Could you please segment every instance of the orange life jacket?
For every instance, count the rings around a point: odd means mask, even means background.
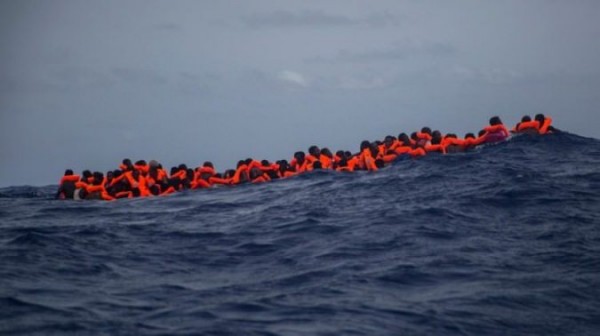
[[[430,143],[432,136],[426,133],[417,132],[416,136],[418,140],[416,141],[415,142],[417,146],[422,147],[423,147]]]
[[[443,154],[447,153],[446,152],[445,148],[443,145],[439,144],[432,145],[430,144],[431,145],[426,145],[424,149],[425,149],[426,152],[439,152]]]
[[[59,183],[59,185],[61,185],[65,182],[72,182],[76,183],[80,180],[80,176],[78,175],[68,175],[62,177]]]
[[[517,132],[519,132],[523,131],[527,129],[534,129],[539,131],[540,127],[539,123],[537,120],[533,120],[531,121],[525,122],[521,122],[516,129]]]
[[[539,132],[541,134],[547,134],[550,126],[551,126],[552,122],[552,118],[550,117],[545,117],[545,119],[543,125],[540,127]]]
[[[360,160],[363,164],[364,169],[368,170],[369,171],[377,171],[378,169],[375,163],[375,159],[373,158],[371,154],[370,149],[366,148],[361,152],[360,156]]]
[[[248,165],[242,164],[237,169],[231,181],[232,184],[238,184],[242,182],[242,177],[244,176],[245,177],[244,181],[249,181]]]
[[[331,169],[333,165],[333,163],[332,159],[325,155],[321,154],[320,157],[320,161],[323,169]]]

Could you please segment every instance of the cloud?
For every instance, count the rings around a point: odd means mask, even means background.
[[[442,57],[448,56],[456,53],[455,47],[448,43],[407,40],[408,41],[400,41],[392,44],[388,47],[383,48],[358,51],[353,51],[345,49],[339,50],[336,55],[329,57],[320,57],[305,59],[308,63],[358,63],[381,62],[403,60],[412,57],[419,56]]]
[[[307,80],[302,74],[293,71],[287,70],[283,70],[285,71],[281,71],[278,75],[278,78],[283,81],[296,85],[303,87],[308,87],[309,84]]]
[[[166,78],[158,74],[152,70],[140,68],[117,67],[112,69],[111,73],[116,77],[122,81],[135,84],[166,84],[167,80]]]
[[[489,68],[489,69],[467,67],[465,66],[456,65],[448,71],[450,76],[464,80],[471,81],[479,81],[491,84],[502,84],[514,82],[521,79],[525,76],[516,70],[510,69]]]
[[[363,17],[355,18],[341,15],[333,14],[318,10],[307,10],[295,12],[280,10],[268,13],[257,13],[242,18],[242,20],[249,28],[270,28],[293,27],[313,27],[317,26],[321,27],[328,26],[334,27],[339,26],[359,26],[382,27],[390,25],[399,25],[400,19],[389,12],[375,13]]]

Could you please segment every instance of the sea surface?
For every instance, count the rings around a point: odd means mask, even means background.
[[[167,197],[115,201],[60,201],[51,199],[57,186],[0,188],[0,334],[5,335],[414,335],[600,335],[600,141],[566,133],[541,137],[519,136],[507,142],[467,153],[402,160],[376,173],[317,172],[266,184],[183,192]]]

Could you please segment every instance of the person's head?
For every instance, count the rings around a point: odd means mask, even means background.
[[[99,185],[103,183],[104,177],[103,173],[99,172],[95,172],[93,173],[94,183],[92,184]]]
[[[146,165],[146,161],[144,160],[140,160],[136,161],[135,165],[141,166],[145,166]]]
[[[82,173],[83,178],[87,179],[92,177],[92,172],[89,170],[84,170]]]
[[[442,137],[442,133],[438,130],[436,130],[432,132],[431,135],[433,137],[443,138]]]
[[[182,163],[182,164],[179,165],[178,168],[179,171],[187,171],[188,168],[187,165]]]
[[[433,145],[438,145],[440,144],[442,140],[441,136],[434,136],[433,138],[432,136],[431,143]]]
[[[223,178],[227,179],[228,178],[232,178],[235,174],[235,170],[231,169],[229,169],[224,172]]]
[[[239,160],[237,164],[236,168],[240,168],[241,166],[246,165],[245,161],[243,160]]]
[[[345,158],[345,152],[341,150],[339,150],[336,152],[336,156],[341,159],[344,158]]]
[[[212,162],[208,161],[207,161],[203,163],[203,167],[207,167],[215,169],[214,168],[214,166]]]
[[[492,126],[501,125],[502,123],[501,119],[497,116],[494,116],[490,118],[489,123]]]
[[[418,140],[417,132],[412,132],[410,137],[411,139],[416,141],[417,140]]]
[[[389,135],[387,135],[384,139],[383,143],[387,146],[385,147],[390,147],[393,143],[395,139],[393,136]]]
[[[365,150],[366,149],[370,148],[370,144],[371,145],[369,141],[365,140],[363,140],[360,145],[360,150],[361,152]]]
[[[369,150],[372,157],[374,158],[378,155],[379,149],[376,143],[371,143],[369,147]]]
[[[261,162],[261,166],[265,167],[269,167],[270,166],[270,162],[267,160],[262,160]]]
[[[280,160],[276,163],[279,165],[279,170],[282,174],[283,173],[286,171],[290,170],[289,164],[287,160]]]
[[[73,170],[69,169],[66,169],[64,175],[65,176],[70,176],[74,175]]]
[[[321,155],[323,155],[331,159],[332,157],[333,159],[333,155],[329,148],[325,147],[321,149]]]
[[[132,177],[136,180],[138,179],[140,175],[139,171],[135,170],[133,171],[132,172]]]
[[[319,157],[321,152],[318,146],[314,145],[312,146],[310,146],[308,150],[309,154],[317,158]]]
[[[410,144],[410,140],[409,136],[405,133],[401,133],[398,135],[398,139],[402,144],[404,146],[409,146]],[[416,132],[415,135],[416,137]]]
[[[322,165],[320,161],[315,161],[313,164],[313,169],[317,170],[322,169]]]
[[[122,176],[122,171],[118,169],[116,170],[114,170],[113,173],[113,178],[117,178],[121,176]]]
[[[150,160],[148,164],[150,168],[158,168],[159,164],[158,161],[154,160]]]
[[[466,139],[474,139],[475,137],[473,133],[466,133],[464,137]]]
[[[258,168],[257,167],[253,167],[250,171],[250,179],[253,180],[263,175],[262,171]]]
[[[539,122],[540,126],[544,124],[545,118],[546,117],[542,114],[537,114],[534,119]]]
[[[478,137],[484,136],[483,135],[487,132],[485,130],[480,130],[478,133]]]
[[[431,133],[432,133],[430,128],[428,127],[424,127],[421,129],[421,133],[425,133],[426,134],[431,135]]]
[[[174,167],[171,167],[170,171],[170,175],[173,175],[177,173],[178,172],[178,168],[173,166]]]
[[[528,115],[526,115],[521,118],[521,122],[529,122],[531,121],[531,117]]]
[[[296,159],[297,163],[302,164],[304,162],[305,158],[305,153],[302,151],[298,151],[294,153],[294,158]]]
[[[252,158],[248,158],[245,160],[244,161],[246,165],[250,165],[254,160]]]

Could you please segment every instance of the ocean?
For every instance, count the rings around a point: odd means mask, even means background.
[[[11,335],[198,335],[600,335],[600,141],[566,133],[540,137],[518,136],[507,142],[466,153],[401,160],[378,172],[341,173],[322,171],[264,184],[188,191],[165,197],[104,201],[61,201],[52,199],[57,186],[0,188],[0,334]]]

